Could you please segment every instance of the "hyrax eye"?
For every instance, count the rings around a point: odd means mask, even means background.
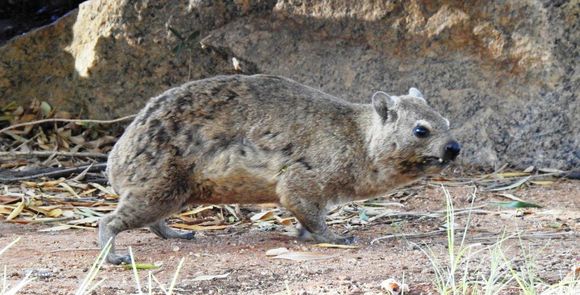
[[[424,138],[430,135],[430,130],[423,126],[417,126],[413,129],[413,133],[416,137],[423,138]]]

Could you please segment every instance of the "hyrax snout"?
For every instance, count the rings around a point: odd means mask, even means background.
[[[326,208],[330,205],[378,196],[430,174],[438,173],[460,153],[460,147],[450,134],[448,121],[431,108],[417,89],[411,88],[407,95],[392,96],[382,92],[374,93],[371,104],[353,104],[282,77],[262,75],[248,76],[237,75],[216,77],[188,83],[153,98],[128,127],[111,152],[108,161],[109,181],[121,198],[117,209],[99,222],[99,240],[102,247],[122,231],[146,226],[162,238],[193,238],[193,233],[174,231],[163,220],[191,204],[256,203],[277,202],[290,211],[317,242],[348,243],[353,239],[334,234],[325,224]],[[106,260],[115,264],[129,261],[129,257],[117,255],[112,247]]]

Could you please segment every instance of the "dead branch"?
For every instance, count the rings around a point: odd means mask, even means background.
[[[40,178],[43,177],[57,178],[60,177],[67,177],[73,174],[78,173],[82,173],[83,171],[92,172],[100,172],[106,170],[106,163],[95,163],[97,164],[86,165],[70,168],[46,168],[38,169],[30,171],[0,171],[0,182],[4,183],[27,180]]]
[[[90,152],[75,152],[53,151],[30,151],[26,152],[18,151],[11,151],[7,152],[0,152],[0,158],[19,158],[23,157],[25,158],[48,157],[56,156],[65,157],[79,157],[100,158],[107,158],[108,156],[107,154]]]
[[[62,119],[56,118],[33,121],[17,124],[12,125],[2,129],[0,129],[0,134],[5,132],[16,128],[45,123],[54,123],[58,122],[73,123],[89,123],[106,124],[110,124],[120,122],[127,120],[132,119],[136,117],[136,115],[130,115],[123,117],[119,118],[110,120],[106,120],[84,119]]]

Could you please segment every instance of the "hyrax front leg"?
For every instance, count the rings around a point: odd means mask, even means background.
[[[325,204],[316,203],[303,197],[294,196],[291,198],[282,198],[282,205],[290,211],[297,219],[303,228],[300,230],[307,230],[315,241],[322,243],[349,244],[355,241],[353,237],[342,237],[332,232],[328,227],[325,221],[326,217],[326,213]],[[307,234],[301,231],[300,236],[304,236]]]
[[[129,255],[120,255],[116,254],[115,245],[115,239],[118,233],[131,228],[131,223],[124,222],[123,219],[118,216],[117,211],[116,211],[100,219],[99,224],[99,235],[98,239],[101,250],[105,248],[109,242],[111,246],[106,258],[107,262],[117,265],[123,263],[127,263],[127,264],[131,262]]]
[[[326,224],[326,207],[328,199],[324,197],[323,192],[319,190],[322,186],[318,183],[319,175],[305,165],[294,165],[289,167],[279,181],[276,188],[276,192],[280,198],[280,204],[290,211],[298,220],[303,228],[302,230],[307,230],[312,238],[319,243],[350,244],[354,242],[354,237],[342,237],[333,233]],[[305,236],[304,232],[301,232],[301,236]]]

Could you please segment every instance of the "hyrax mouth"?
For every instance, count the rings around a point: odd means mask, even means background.
[[[411,157],[405,161],[401,162],[401,168],[405,171],[412,171],[421,174],[432,174],[439,173],[442,169],[446,168],[451,161],[446,159],[442,157],[430,156],[421,156],[417,156]]]
[[[417,176],[426,175],[432,175],[437,174],[447,167],[449,162],[442,158],[433,156],[418,156],[418,157],[402,162],[401,165],[402,172]]]
[[[421,158],[418,164],[420,164],[422,166],[438,166],[442,167],[446,166],[451,162],[448,160],[444,159],[440,157],[430,156],[425,156]]]

